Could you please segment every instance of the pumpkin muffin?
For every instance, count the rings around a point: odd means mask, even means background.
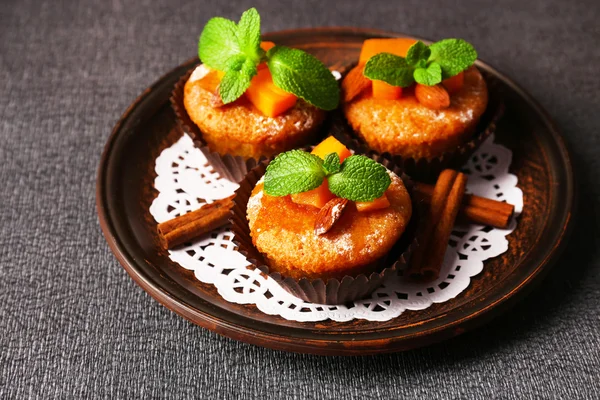
[[[370,39],[364,42],[358,65],[347,75],[342,84],[344,99],[343,113],[355,134],[371,149],[381,153],[386,152],[406,158],[433,160],[447,152],[452,152],[472,138],[478,123],[488,105],[488,89],[485,81],[478,69],[473,65],[477,58],[476,50],[466,41],[459,39],[447,39],[428,45],[410,38]]]
[[[303,146],[314,139],[325,117],[325,112],[299,98],[294,105],[283,113],[273,117],[266,116],[244,97],[229,105],[214,107],[213,103],[214,91],[208,90],[206,84],[202,85],[202,81],[212,70],[201,64],[191,75],[184,88],[184,106],[190,118],[201,130],[203,138],[211,150],[223,155],[229,154],[258,159],[262,156],[269,157],[289,149]]]
[[[381,153],[386,152],[416,159],[423,158],[431,159],[453,150],[471,138],[480,119],[486,109],[488,102],[488,91],[485,81],[477,68],[473,67],[464,72],[464,83],[461,89],[450,97],[450,106],[440,110],[431,109],[420,103],[414,95],[408,95],[392,100],[374,98],[371,93],[367,93],[362,97],[344,105],[344,112],[347,120],[353,129],[369,147]]]
[[[412,212],[411,200],[401,178],[378,164],[389,183],[382,196],[369,202],[348,201],[337,197],[328,190],[327,181],[317,188],[298,195],[273,196],[266,193],[264,176],[256,185],[248,201],[247,216],[252,243],[264,256],[270,270],[295,279],[305,278],[314,279],[342,278],[347,275],[354,276],[363,273],[367,275],[377,269],[378,263],[392,248],[404,232],[411,218]],[[331,201],[347,201],[339,217],[326,233],[319,233],[316,227]],[[326,142],[335,145],[343,158],[348,157],[349,151],[331,137]],[[320,145],[313,150],[313,154],[329,153]],[[328,187],[334,192],[331,179]],[[354,157],[368,158],[363,156],[349,156]],[[346,164],[342,162],[342,171]]]
[[[215,152],[223,158],[227,156],[240,157],[246,160],[272,156],[283,151],[307,144],[313,139],[325,117],[325,111],[336,109],[339,102],[339,86],[331,72],[320,60],[304,51],[260,40],[260,15],[254,7],[243,13],[238,23],[220,17],[212,18],[206,24],[199,38],[198,55],[203,64],[195,69],[183,86],[178,84],[173,99],[181,126],[186,124],[188,117],[198,128],[199,132],[192,126],[190,135],[204,147],[205,142],[210,152]],[[186,115],[182,115],[181,108],[185,109]]]

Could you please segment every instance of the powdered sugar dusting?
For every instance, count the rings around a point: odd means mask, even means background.
[[[211,69],[203,64],[200,64],[193,72],[190,77],[188,81],[193,82],[200,80],[206,76],[211,70]]]
[[[260,209],[262,203],[263,193],[264,193],[261,189],[259,192],[249,198],[247,206],[247,210],[248,218],[250,218],[255,219]]]

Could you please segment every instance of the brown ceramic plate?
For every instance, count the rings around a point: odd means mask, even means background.
[[[488,321],[521,298],[542,278],[563,248],[572,224],[575,187],[569,154],[561,137],[545,111],[519,86],[486,64],[479,62],[478,66],[500,79],[506,92],[507,110],[496,135],[498,141],[512,149],[514,156],[511,172],[518,176],[524,196],[524,209],[517,228],[509,237],[509,251],[486,262],[483,272],[471,280],[471,285],[455,299],[418,311],[406,311],[397,318],[384,322],[365,321],[300,323],[264,314],[251,305],[232,304],[223,300],[212,285],[201,283],[188,271],[171,261],[159,245],[155,232],[156,225],[148,209],[157,192],[153,188],[155,160],[162,150],[178,139],[175,119],[169,104],[169,98],[174,82],[199,60],[193,59],[174,69],[145,91],[127,110],[115,127],[106,145],[99,167],[97,185],[97,208],[102,228],[110,247],[122,265],[135,281],[160,303],[196,324],[237,340],[277,349],[322,354],[374,354],[409,349],[452,337]],[[340,70],[356,62],[362,42],[365,38],[395,35],[379,31],[342,28],[324,28],[280,32],[267,35],[268,40],[305,50]]]

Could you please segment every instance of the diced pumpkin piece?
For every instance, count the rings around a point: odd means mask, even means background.
[[[271,48],[275,46],[275,43],[270,41],[262,41],[260,46],[265,52],[270,50]]]
[[[318,156],[323,159],[329,154],[333,153],[337,153],[340,159],[340,162],[342,162],[348,157],[352,155],[349,149],[340,142],[333,136],[330,136],[324,140],[320,143],[313,149],[311,153]]]
[[[294,194],[291,195],[291,199],[294,203],[306,205],[315,207],[320,209],[329,201],[336,196],[329,191],[327,180],[325,179],[321,185],[315,189],[305,192]]]
[[[250,86],[245,92],[246,96],[255,107],[265,115],[269,117],[276,117],[289,109],[295,105],[297,100],[296,96],[281,89],[274,85],[270,71],[266,68],[258,70],[257,75],[253,77]]]
[[[462,87],[464,83],[464,72],[460,72],[460,73],[452,77],[446,79],[442,81],[442,85],[445,87],[449,94],[452,94],[458,92]]]
[[[275,46],[275,43],[268,41],[262,41],[260,46],[265,52],[269,51],[271,48]],[[267,64],[263,62],[264,63],[260,63],[257,67],[258,70],[262,69],[267,68]]]
[[[385,193],[382,196],[370,202],[355,202],[356,207],[358,212],[367,212],[375,210],[384,209],[390,206],[390,203]]]
[[[222,78],[224,74],[223,72],[211,69],[207,74],[198,81],[198,85],[209,92],[214,93]]]
[[[402,87],[398,87],[390,85],[384,81],[378,80],[373,80],[372,89],[372,93],[374,98],[378,99],[387,100],[395,100],[401,98],[402,94]]]
[[[373,56],[380,53],[389,53],[400,56],[405,57],[409,48],[417,41],[410,38],[376,38],[374,39],[368,39],[364,41],[359,58],[359,64],[364,64]]]

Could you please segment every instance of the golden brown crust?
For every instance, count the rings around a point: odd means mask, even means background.
[[[211,106],[212,93],[200,87],[194,73],[184,86],[184,106],[191,119],[200,129],[210,149],[223,155],[227,154],[238,155],[248,158],[258,158],[265,156],[269,157],[278,153],[307,144],[313,139],[325,116],[325,112],[299,99],[295,106],[281,115],[273,118],[265,116],[243,97],[232,104],[217,108]]]
[[[272,197],[264,194],[261,182],[257,184],[248,203],[247,214],[252,240],[257,249],[264,255],[272,271],[279,271],[282,275],[297,278],[341,278],[346,275],[354,276],[360,273],[371,273],[377,266],[377,261],[387,254],[403,233],[411,217],[412,207],[410,197],[400,178],[390,172],[392,182],[386,193],[391,204],[389,208],[367,212],[358,212],[353,202],[348,205],[341,217],[329,232],[321,236],[314,235],[314,225],[319,209],[293,203],[288,196],[282,197]]]
[[[488,92],[486,83],[478,69],[473,67],[466,71],[464,85],[459,92],[452,95],[450,107],[442,110],[432,110],[419,103],[412,94],[397,100],[386,100],[374,99],[369,93],[345,105],[344,110],[346,117],[353,129],[367,144],[371,148],[379,152],[386,152],[416,159],[424,157],[429,159],[439,156],[447,151],[451,151],[461,144],[469,140],[488,104]]]

